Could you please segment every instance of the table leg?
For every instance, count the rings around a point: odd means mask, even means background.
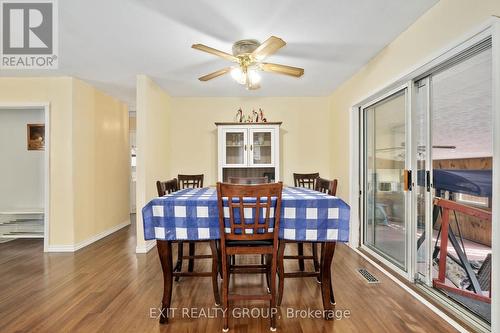
[[[159,320],[161,324],[168,323],[168,317],[172,294],[172,282],[173,278],[172,257],[172,245],[171,241],[157,240],[157,248],[162,268],[163,273],[164,285],[164,289],[161,308],[161,314]]]
[[[334,293],[333,290],[331,276],[331,264],[332,262],[336,244],[335,242],[325,242],[323,245],[323,255],[321,259],[321,283],[322,297],[324,310],[333,310],[333,305],[335,305]]]

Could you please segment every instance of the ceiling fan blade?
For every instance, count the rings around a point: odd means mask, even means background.
[[[273,36],[272,36],[265,41],[256,49],[252,52],[253,57],[260,61],[271,55],[275,53],[281,48],[286,45],[286,42],[284,41],[280,38]]]
[[[207,81],[225,74],[231,71],[231,67],[227,67],[225,68],[212,73],[206,75],[199,78],[200,81]]]
[[[192,48],[205,52],[212,54],[230,61],[239,63],[238,58],[237,58],[230,54],[213,48],[207,46],[202,44],[194,44],[193,43]]]
[[[289,66],[270,63],[262,63],[261,65],[263,70],[267,72],[272,72],[291,76],[296,77],[301,77],[304,73],[304,69],[296,67]]]

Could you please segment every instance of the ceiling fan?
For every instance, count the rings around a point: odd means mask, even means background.
[[[264,59],[273,54],[286,45],[286,42],[276,36],[272,36],[261,44],[257,40],[251,39],[240,40],[234,43],[232,47],[232,54],[227,53],[207,46],[202,44],[193,44],[192,48],[212,54],[235,63],[237,65],[227,67],[199,78],[200,81],[207,81],[225,74],[230,73],[236,81],[250,90],[254,90],[260,88],[260,76],[258,72],[262,71],[282,74],[295,77],[301,77],[304,73],[304,69],[296,67],[264,62]]]

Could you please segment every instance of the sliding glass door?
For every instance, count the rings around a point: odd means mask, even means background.
[[[404,181],[408,179],[407,166],[407,112],[408,88],[403,88],[378,101],[366,106],[362,110],[364,122],[364,191],[365,195],[364,200],[364,245],[388,260],[403,271],[407,271],[407,205],[405,190],[409,185]]]

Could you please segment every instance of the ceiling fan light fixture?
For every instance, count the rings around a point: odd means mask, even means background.
[[[249,82],[251,85],[255,85],[261,82],[261,77],[257,70],[255,69],[249,69],[248,72],[248,78]]]
[[[234,80],[240,84],[244,85],[246,82],[246,74],[244,73],[243,72],[240,67],[233,67],[230,72],[231,76]]]

